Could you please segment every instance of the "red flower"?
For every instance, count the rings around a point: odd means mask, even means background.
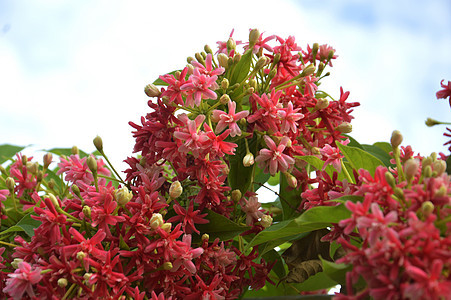
[[[448,97],[450,97],[449,101],[451,101],[451,80],[450,82],[449,80],[447,85],[443,83],[444,81],[443,79],[441,82],[441,86],[443,89],[437,92],[436,95],[437,99],[445,99]]]
[[[167,220],[167,222],[182,222],[182,227],[185,233],[189,234],[193,232],[193,231],[200,235],[200,231],[195,228],[195,224],[205,224],[210,222],[204,218],[208,213],[200,214],[200,210],[194,210],[194,202],[191,200],[188,209],[182,208],[176,200],[173,207],[177,215],[172,217]]]
[[[8,278],[6,281],[6,286],[3,291],[11,296],[14,300],[18,300],[23,299],[23,294],[26,292],[29,297],[33,299],[35,295],[33,288],[33,285],[39,283],[42,278],[41,272],[41,268],[34,268],[27,262],[23,261],[18,264],[18,269],[16,269],[14,273],[8,274]]]

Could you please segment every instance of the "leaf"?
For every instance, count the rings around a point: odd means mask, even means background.
[[[292,236],[285,237],[267,242],[260,245],[259,246],[259,254],[262,255],[278,246],[282,244],[293,240],[297,240],[309,234],[308,232],[304,232],[304,233],[297,234]]]
[[[394,167],[395,165],[390,162],[390,161],[392,157],[385,151],[381,148],[377,146],[373,145],[368,145],[364,144],[363,146],[362,144],[363,150],[364,150],[370,154],[377,158],[387,167]]]
[[[23,230],[29,237],[33,237],[34,235],[34,229],[39,227],[42,223],[40,221],[36,220],[31,217],[32,214],[30,213],[26,215],[15,225],[23,229]]]
[[[236,142],[238,145],[235,155],[229,155],[229,160],[230,170],[228,176],[228,183],[232,190],[239,189],[243,195],[250,189],[253,178],[254,170],[256,168],[255,164],[249,167],[245,167],[243,164],[243,159],[246,154],[245,139],[241,139]],[[252,154],[256,157],[257,140],[257,136],[255,135],[250,139],[248,141],[249,148]]]
[[[8,144],[2,144],[4,145],[0,145],[0,164],[2,164],[6,161],[11,158],[17,153],[18,153],[24,149],[26,147],[21,146],[17,146]]]
[[[345,285],[346,283],[346,273],[352,270],[352,265],[340,264],[339,264],[320,258],[323,266],[324,273],[330,278],[339,284]]]
[[[235,84],[236,83],[240,83],[248,76],[250,69],[252,57],[252,49],[248,49],[242,56],[240,60],[235,67],[233,71],[233,73],[231,77],[230,84],[231,86]]]
[[[342,204],[337,206],[324,206],[314,207],[306,211],[295,219],[282,221],[267,228],[259,233],[251,240],[247,246],[248,249],[253,246],[261,244],[265,242],[272,241],[302,233],[328,227],[333,223],[337,223],[343,219],[349,218],[351,214],[349,210]]]
[[[294,189],[289,187],[287,179],[284,175],[280,174],[280,178],[279,199],[280,197],[283,213],[283,220],[287,220],[300,213],[299,212],[298,209],[302,200],[300,195],[301,191],[298,189]]]
[[[342,145],[343,144],[336,142],[338,147],[352,167],[354,169],[357,171],[362,168],[368,170],[373,177],[377,166],[384,165],[379,159],[359,148]]]
[[[72,152],[72,148],[51,148],[53,149],[45,150],[41,150],[44,151],[49,152],[55,154],[59,156],[69,156],[73,154]],[[79,156],[80,158],[88,156],[89,155],[85,152],[81,150],[79,150]]]
[[[276,274],[279,278],[280,279],[284,277],[286,275],[284,263],[282,258],[278,252],[273,249],[272,250],[267,252],[262,256],[267,263],[271,263],[275,261],[276,261],[272,269]]]
[[[391,144],[387,142],[375,142],[373,145],[378,147],[388,154],[393,151]]]
[[[294,157],[305,161],[316,169],[321,171],[325,162],[315,156],[296,156]],[[332,165],[327,165],[325,169],[325,172],[332,178],[334,172],[338,172],[337,171]],[[339,173],[337,178],[338,180],[342,180],[346,178],[342,171],[341,173]],[[345,165],[347,169],[349,173],[349,169],[346,162],[345,161]]]
[[[11,227],[10,227],[7,229],[1,232],[0,231],[0,235],[1,235],[11,232],[21,232],[25,230],[22,227],[15,225]]]
[[[250,227],[240,225],[234,222],[222,215],[216,213],[210,210],[205,218],[210,222],[206,224],[196,224],[196,228],[200,231],[201,236],[204,232],[208,234],[211,240],[218,238],[223,241],[230,240],[237,236],[243,232],[250,229]]]
[[[363,149],[362,145],[356,140],[352,137],[346,134],[342,134],[347,138],[348,138],[350,142],[346,145],[349,146],[356,147],[362,149]]]
[[[153,82],[154,85],[161,86],[168,86],[169,84],[159,78],[157,79]],[[175,70],[169,73],[166,74],[173,75],[177,72],[181,72],[183,70]]]
[[[254,184],[257,183],[257,189],[262,185],[268,181],[268,179],[272,178],[269,173],[264,173],[264,171],[260,168],[257,166],[255,166],[255,170],[254,181],[253,179]]]
[[[267,183],[272,186],[276,186],[276,185],[280,184],[280,176],[281,175],[277,174],[274,176],[269,176],[269,181],[268,179]],[[270,175],[269,173],[268,175]]]

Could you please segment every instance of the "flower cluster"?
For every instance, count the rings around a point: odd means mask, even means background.
[[[256,290],[277,279],[269,274],[277,260],[259,253],[259,247],[247,247],[248,242],[260,232],[272,224],[274,215],[261,207],[256,189],[270,177],[282,173],[292,188],[305,187],[310,183],[302,156],[313,155],[335,166],[339,156],[336,142],[345,143],[345,134],[351,131],[352,110],[358,103],[347,102],[349,93],[342,90],[337,101],[319,88],[321,79],[330,75],[323,72],[337,56],[331,46],[314,44],[302,50],[293,37],[265,36],[254,29],[250,31],[248,42],[235,41],[232,36],[225,42],[218,42],[218,51],[214,54],[210,47],[188,59],[188,65],[181,69],[162,76],[152,84],[146,85],[145,92],[152,99],[147,102],[151,111],[141,118],[140,124],[130,122],[135,140],[133,152],[137,154],[124,160],[129,166],[124,181],[111,165],[107,167],[103,159],[72,149],[71,153],[61,154],[57,168],[49,170],[53,155],[45,154],[43,166],[20,154],[7,169],[2,168],[2,180],[6,189],[0,190],[2,206],[2,235],[10,241],[2,241],[1,296],[16,299],[189,299],[235,299],[249,289]],[[103,150],[102,140],[98,137],[93,141],[99,154],[109,161]],[[256,180],[256,173],[267,174],[264,180]]]

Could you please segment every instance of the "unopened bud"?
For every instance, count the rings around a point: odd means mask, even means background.
[[[230,50],[235,50],[236,48],[236,44],[235,40],[231,37],[230,37],[227,42],[226,44],[228,52],[232,51]]]
[[[196,60],[203,65],[205,65],[205,61],[203,57],[200,53],[196,53],[195,56]]]
[[[267,56],[261,56],[257,61],[255,65],[255,70],[261,69],[262,68],[266,65],[268,61],[266,57]]]
[[[21,160],[22,158],[22,164],[25,165],[27,164],[28,160],[28,159],[26,155],[22,155]]]
[[[196,60],[192,57],[190,55],[187,59],[187,63],[190,64],[192,63],[192,61]]]
[[[240,53],[236,53],[238,54],[235,54],[233,58],[233,62],[234,64],[238,63],[241,59],[242,55]]]
[[[250,95],[254,93],[254,88],[253,87],[249,87],[246,91],[246,95]]]
[[[402,189],[398,187],[395,187],[393,190],[395,196],[401,199],[404,199],[404,193]]]
[[[11,177],[7,177],[6,180],[6,186],[10,192],[10,193],[14,193],[15,184],[15,180]]]
[[[153,84],[149,84],[144,87],[145,94],[149,97],[159,97],[161,94],[161,92],[158,87]]]
[[[163,270],[171,270],[173,267],[172,263],[170,262],[164,262],[162,266]]]
[[[206,234],[203,234],[201,238],[203,242],[204,241],[208,241],[209,239],[209,235],[205,233]]]
[[[327,108],[329,105],[329,101],[327,99],[323,98],[319,98],[314,108],[315,112],[317,110],[321,110]]]
[[[7,171],[6,170],[3,166],[0,165],[0,171],[2,175],[8,175]]]
[[[250,151],[249,153],[247,153],[243,159],[243,164],[245,167],[249,167],[253,165],[255,163],[254,156]]]
[[[392,133],[391,139],[390,141],[393,148],[397,148],[402,142],[403,141],[403,137],[400,131],[396,130],[395,129]]]
[[[431,177],[432,177],[432,173],[433,173],[431,165],[426,165],[428,166],[424,166],[423,169],[423,173],[424,177],[428,178]]]
[[[165,224],[161,225],[161,229],[167,232],[168,233],[170,233],[172,225],[172,223],[163,223]]]
[[[91,209],[90,207],[85,205],[84,207],[83,205],[82,211],[84,215],[87,219],[91,219]]]
[[[446,161],[442,160],[436,160],[433,164],[433,171],[437,173],[437,177],[438,176],[442,175],[445,171],[447,167]]]
[[[335,129],[340,132],[343,133],[348,133],[352,132],[352,125],[350,123],[346,122],[342,122],[342,123],[338,125]]]
[[[11,266],[15,269],[18,269],[19,267],[19,263],[23,262],[23,259],[19,258],[13,258],[15,259],[11,262]]]
[[[273,221],[273,218],[269,215],[264,215],[261,217],[260,224],[261,225],[265,228],[269,227],[269,225],[270,227]]]
[[[194,72],[194,66],[191,64],[187,64],[186,66],[188,70],[187,69],[187,74],[190,75],[192,75]]]
[[[89,169],[90,169],[93,174],[96,174],[97,172],[97,162],[96,160],[93,156],[89,156],[86,161]]]
[[[71,153],[74,155],[78,155],[79,154],[79,150],[77,146],[73,146],[71,149]]]
[[[424,216],[427,217],[434,211],[434,204],[430,201],[424,201],[421,206],[421,210]]]
[[[448,192],[446,187],[445,185],[441,185],[439,189],[438,189],[434,195],[434,197],[442,197],[446,196]]]
[[[274,78],[277,73],[277,70],[276,69],[272,69],[269,73],[268,76],[268,80],[270,80]]]
[[[56,184],[55,180],[53,178],[49,180],[48,185],[50,189],[54,189],[54,188]]]
[[[38,171],[39,167],[38,163],[36,162],[32,163],[34,162],[27,162],[26,167],[28,172],[29,172],[34,175],[36,175]]]
[[[58,279],[57,283],[59,287],[64,288],[68,285],[68,280],[64,278],[59,278],[61,279]]]
[[[431,166],[433,162],[432,156],[431,158],[430,156],[425,158],[422,161],[422,165],[423,167],[427,166]]]
[[[227,89],[229,86],[229,82],[227,78],[224,78],[221,82],[221,87],[223,90],[227,90]]]
[[[273,63],[274,65],[278,64],[280,60],[281,56],[280,52],[279,54],[278,52],[275,56],[274,54]]]
[[[73,184],[71,187],[72,192],[79,198],[81,199],[81,196],[79,188],[77,185]]]
[[[223,53],[219,53],[221,54],[218,54],[217,58],[220,66],[225,67],[223,68],[228,68],[228,61],[229,57],[225,54]]]
[[[115,191],[116,200],[117,202],[120,206],[124,206],[126,204],[133,198],[133,194],[132,192],[128,190],[128,188],[124,186],[124,187],[121,188]]]
[[[232,199],[234,203],[236,203],[242,198],[242,194],[240,190],[238,189],[236,189],[231,192],[231,199]]]
[[[334,50],[330,50],[328,54],[328,61],[329,61],[333,58],[334,54]]]
[[[52,194],[48,194],[47,196],[54,206],[56,208],[60,206],[58,201],[56,197]]]
[[[200,53],[203,59],[205,60],[207,56],[206,51],[205,53],[204,51]]]
[[[436,125],[441,124],[440,122],[436,120],[431,118],[427,118],[427,121],[426,119],[425,124],[429,127],[435,126]]]
[[[228,94],[223,94],[220,98],[219,100],[221,104],[227,104],[230,100],[230,98]]]
[[[211,54],[213,54],[213,52],[210,46],[209,45],[205,45],[204,48],[205,52]]]
[[[93,274],[91,273],[86,273],[83,275],[83,279],[88,282],[89,282],[90,279]]]
[[[319,49],[319,45],[318,43],[314,43],[312,47],[312,55],[313,59],[316,59],[316,55],[317,55]]]
[[[297,186],[297,181],[295,177],[291,174],[287,172],[285,172],[283,173],[287,181],[288,185],[292,188],[296,188]]]
[[[417,160],[410,158],[412,159],[408,159],[404,164],[404,172],[408,181],[410,182],[417,172],[419,167],[419,163]]]
[[[93,143],[98,151],[101,153],[102,153],[103,149],[103,142],[100,136],[96,136],[93,141]]]
[[[251,48],[256,44],[259,39],[260,35],[260,33],[258,29],[254,29],[250,31],[249,36],[249,47]]]
[[[312,64],[309,65],[303,69],[302,74],[301,72],[301,77],[305,77],[311,75],[316,71],[316,67]]]
[[[183,190],[183,188],[180,182],[178,181],[174,181],[171,185],[169,189],[169,195],[172,199],[176,199],[177,198],[182,194]]]
[[[152,217],[151,218],[149,224],[150,222],[150,227],[153,229],[157,229],[159,227],[164,223],[162,215],[158,213],[153,213]]]
[[[53,157],[52,153],[46,153],[43,157],[44,166],[43,164],[44,169],[47,169],[48,167],[52,162]]]
[[[256,80],[252,78],[252,79],[249,80],[249,83],[250,87],[254,88],[255,91],[257,88],[257,82]]]
[[[396,181],[394,177],[391,172],[387,171],[386,173],[385,171],[385,178],[387,182],[390,186],[390,187],[395,188],[396,184]]]

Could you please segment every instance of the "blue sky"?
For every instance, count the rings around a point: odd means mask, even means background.
[[[237,39],[247,40],[249,28],[257,28],[270,34],[277,34],[283,37],[293,35],[301,47],[317,42],[332,44],[339,56],[321,88],[338,97],[340,85],[351,92],[350,100],[361,102],[361,107],[355,109],[352,135],[364,144],[382,140],[388,141],[393,130],[398,129],[404,134],[405,142],[425,155],[433,151],[448,151],[442,145],[446,140],[442,135],[444,127],[427,128],[423,121],[428,117],[451,122],[451,114],[448,102],[435,100],[435,93],[440,87],[440,79],[451,80],[451,3],[446,0],[412,1],[335,1],[331,0],[315,1],[235,1],[116,1],[0,0],[0,117],[1,143],[33,144],[36,149],[77,145],[82,149],[93,151],[92,140],[97,134],[103,138],[106,149],[120,169],[125,166],[120,162],[132,153],[133,141],[127,121],[139,122],[140,116],[148,112],[143,87],[161,74],[185,66],[187,57],[201,50],[205,44],[215,46],[217,40],[226,40],[233,27]]]

